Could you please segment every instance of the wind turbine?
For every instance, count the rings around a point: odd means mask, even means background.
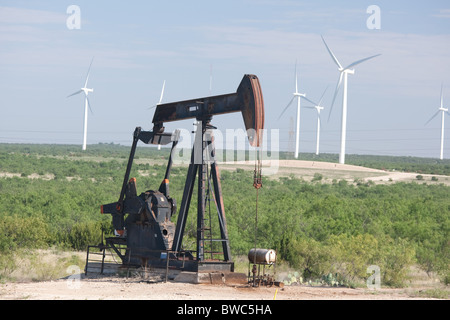
[[[324,109],[321,105],[323,98],[328,88],[328,86],[323,93],[318,103],[313,103],[314,106],[308,106],[305,108],[315,109],[317,112],[317,125],[316,144],[316,155],[319,155],[319,147],[320,137],[321,119],[320,114],[322,109]]]
[[[163,98],[165,86],[165,81],[164,79],[162,89],[159,101],[157,105],[161,104]]]
[[[158,103],[148,108],[149,109],[157,108],[155,107],[160,104],[161,104],[163,98],[165,87],[165,81],[164,79],[162,89],[159,101],[158,102]]]
[[[347,113],[347,78],[348,74],[354,74],[356,70],[350,69],[363,62],[381,55],[379,54],[362,59],[354,62],[344,68],[342,66],[336,57],[330,49],[322,36],[321,36],[324,43],[331,57],[338,67],[340,74],[339,78],[334,95],[330,109],[330,116],[331,114],[332,108],[338,92],[343,80],[344,84],[343,94],[342,113],[341,136],[341,143],[339,159],[339,163],[344,164],[345,162],[346,131]]]
[[[279,120],[287,109],[288,109],[294,100],[295,99],[297,99],[297,109],[296,130],[296,140],[295,155],[294,155],[296,159],[298,158],[299,148],[299,140],[300,122],[301,98],[303,98],[311,102],[310,100],[306,98],[306,94],[299,93],[298,91],[298,87],[297,66],[297,62],[295,65],[295,92],[293,93],[293,97],[280,115],[278,119]]]
[[[163,98],[165,86],[165,81],[164,79],[162,89],[159,101],[157,104],[149,108],[149,109],[156,108],[157,105],[161,104]],[[158,144],[158,150],[161,150],[161,145]]]
[[[88,81],[89,79],[90,71],[92,64],[94,58],[92,58],[88,71],[84,86],[83,88],[82,88],[78,91],[66,97],[68,98],[75,95],[79,94],[83,92],[85,96],[84,120],[84,130],[83,141],[82,150],[86,150],[87,138],[87,128],[88,110],[88,106],[92,113],[88,97],[89,92],[93,92],[93,88],[87,88]]]
[[[441,120],[441,135],[440,154],[440,158],[442,161],[443,157],[444,135],[444,113],[446,113],[450,115],[448,108],[444,108],[443,105],[443,84],[441,84],[440,106],[440,107],[436,113],[427,121],[425,125],[426,125],[437,116],[440,111],[442,113]]]
[[[160,99],[158,103],[158,105],[161,104],[163,98],[165,86],[165,81],[164,79],[163,84],[162,90],[161,92]],[[158,150],[161,150],[161,146],[162,145],[158,144]]]

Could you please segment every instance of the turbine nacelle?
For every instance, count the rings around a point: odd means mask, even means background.
[[[84,95],[88,95],[88,93],[91,93],[95,90],[91,88],[81,88],[81,90],[86,94]]]
[[[344,72],[348,74],[354,75],[355,73],[355,69],[343,69],[338,71],[343,72]]]
[[[316,109],[316,110],[320,116],[320,111],[324,109],[325,108],[321,105],[322,103],[323,98],[325,94],[328,89],[328,86],[324,91],[318,103],[311,100],[305,97],[304,99],[311,103],[312,103],[313,106],[305,107],[311,109]]]
[[[316,109],[319,114],[320,112],[320,111],[324,109],[324,107],[318,106],[313,107]]]

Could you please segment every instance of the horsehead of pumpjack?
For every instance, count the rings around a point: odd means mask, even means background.
[[[154,137],[153,144],[157,144],[159,139],[158,133],[164,133],[163,123],[168,122],[177,121],[195,118],[199,121],[211,119],[213,116],[241,111],[248,136],[249,142],[253,147],[259,147],[262,142],[262,134],[264,127],[264,103],[259,79],[254,75],[245,75],[235,93],[207,97],[176,102],[157,105],[153,120],[154,128],[153,126]]]

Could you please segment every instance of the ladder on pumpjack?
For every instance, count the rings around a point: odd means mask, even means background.
[[[214,194],[211,182],[212,178],[212,173],[209,168],[214,161],[215,153],[214,155],[215,149],[212,147],[212,154],[206,152],[202,154],[202,160],[205,164],[202,168],[201,177],[199,181],[203,196],[203,205],[206,213],[201,222],[201,226],[199,226],[201,233],[201,240],[203,244],[203,258],[208,261],[207,256],[211,260],[215,260],[219,257],[224,257],[225,255],[223,251],[223,247],[221,242],[226,242],[229,238],[224,238],[213,234],[213,227],[212,222],[213,220],[211,206],[211,202],[213,202],[212,208],[213,207],[217,209],[217,203]],[[212,132],[208,133],[211,137],[203,141],[203,150],[211,150],[209,144],[213,143]],[[217,129],[212,126],[208,126],[207,129]],[[219,218],[221,217],[220,213],[217,211]]]

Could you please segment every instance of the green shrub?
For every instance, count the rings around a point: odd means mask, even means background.
[[[89,245],[95,245],[99,244],[102,240],[102,231],[101,233],[102,224],[99,222],[83,222],[74,224],[69,232],[67,242],[73,249],[77,250],[82,251],[86,250]]]
[[[0,253],[5,253],[19,249],[26,248],[38,248],[46,244],[49,238],[48,227],[46,223],[39,217],[28,217],[24,218],[15,216],[2,216],[0,219]]]
[[[332,261],[332,268],[331,273],[339,275],[340,282],[351,284],[360,282],[367,277],[367,267],[371,265],[377,264],[375,258],[379,249],[378,242],[374,236],[367,234],[354,236],[350,236],[345,234],[337,235],[332,235],[325,241],[331,255],[329,260]]]
[[[380,243],[380,250],[377,263],[380,267],[381,273],[381,281],[383,285],[394,287],[404,287],[408,279],[407,277],[410,269],[416,261],[414,248],[404,239],[398,239],[394,240],[388,237],[384,237]]]
[[[47,224],[39,218],[35,217],[24,218],[13,216],[0,216],[0,280],[7,279],[18,267],[17,263],[22,255],[27,254],[27,250],[31,248],[38,248],[42,246],[47,242],[49,237]]]
[[[307,280],[312,279],[319,278],[328,272],[330,268],[331,255],[327,247],[324,246],[319,242],[312,239],[300,238],[297,239],[286,241],[285,244],[280,253],[282,259],[288,261],[293,268],[302,272],[302,277]]]
[[[343,234],[339,235],[332,235],[322,243],[312,239],[301,238],[295,239],[289,239],[285,238],[281,245],[280,255],[283,260],[289,262],[290,266],[301,272],[304,279],[315,281],[320,278],[326,283],[338,284],[348,286],[364,285],[368,277],[367,268],[371,265],[376,265],[380,267],[382,285],[399,287],[404,286],[407,280],[407,274],[414,261],[415,252],[405,240],[399,239],[395,241],[386,236],[379,240],[369,234],[353,236]]]

